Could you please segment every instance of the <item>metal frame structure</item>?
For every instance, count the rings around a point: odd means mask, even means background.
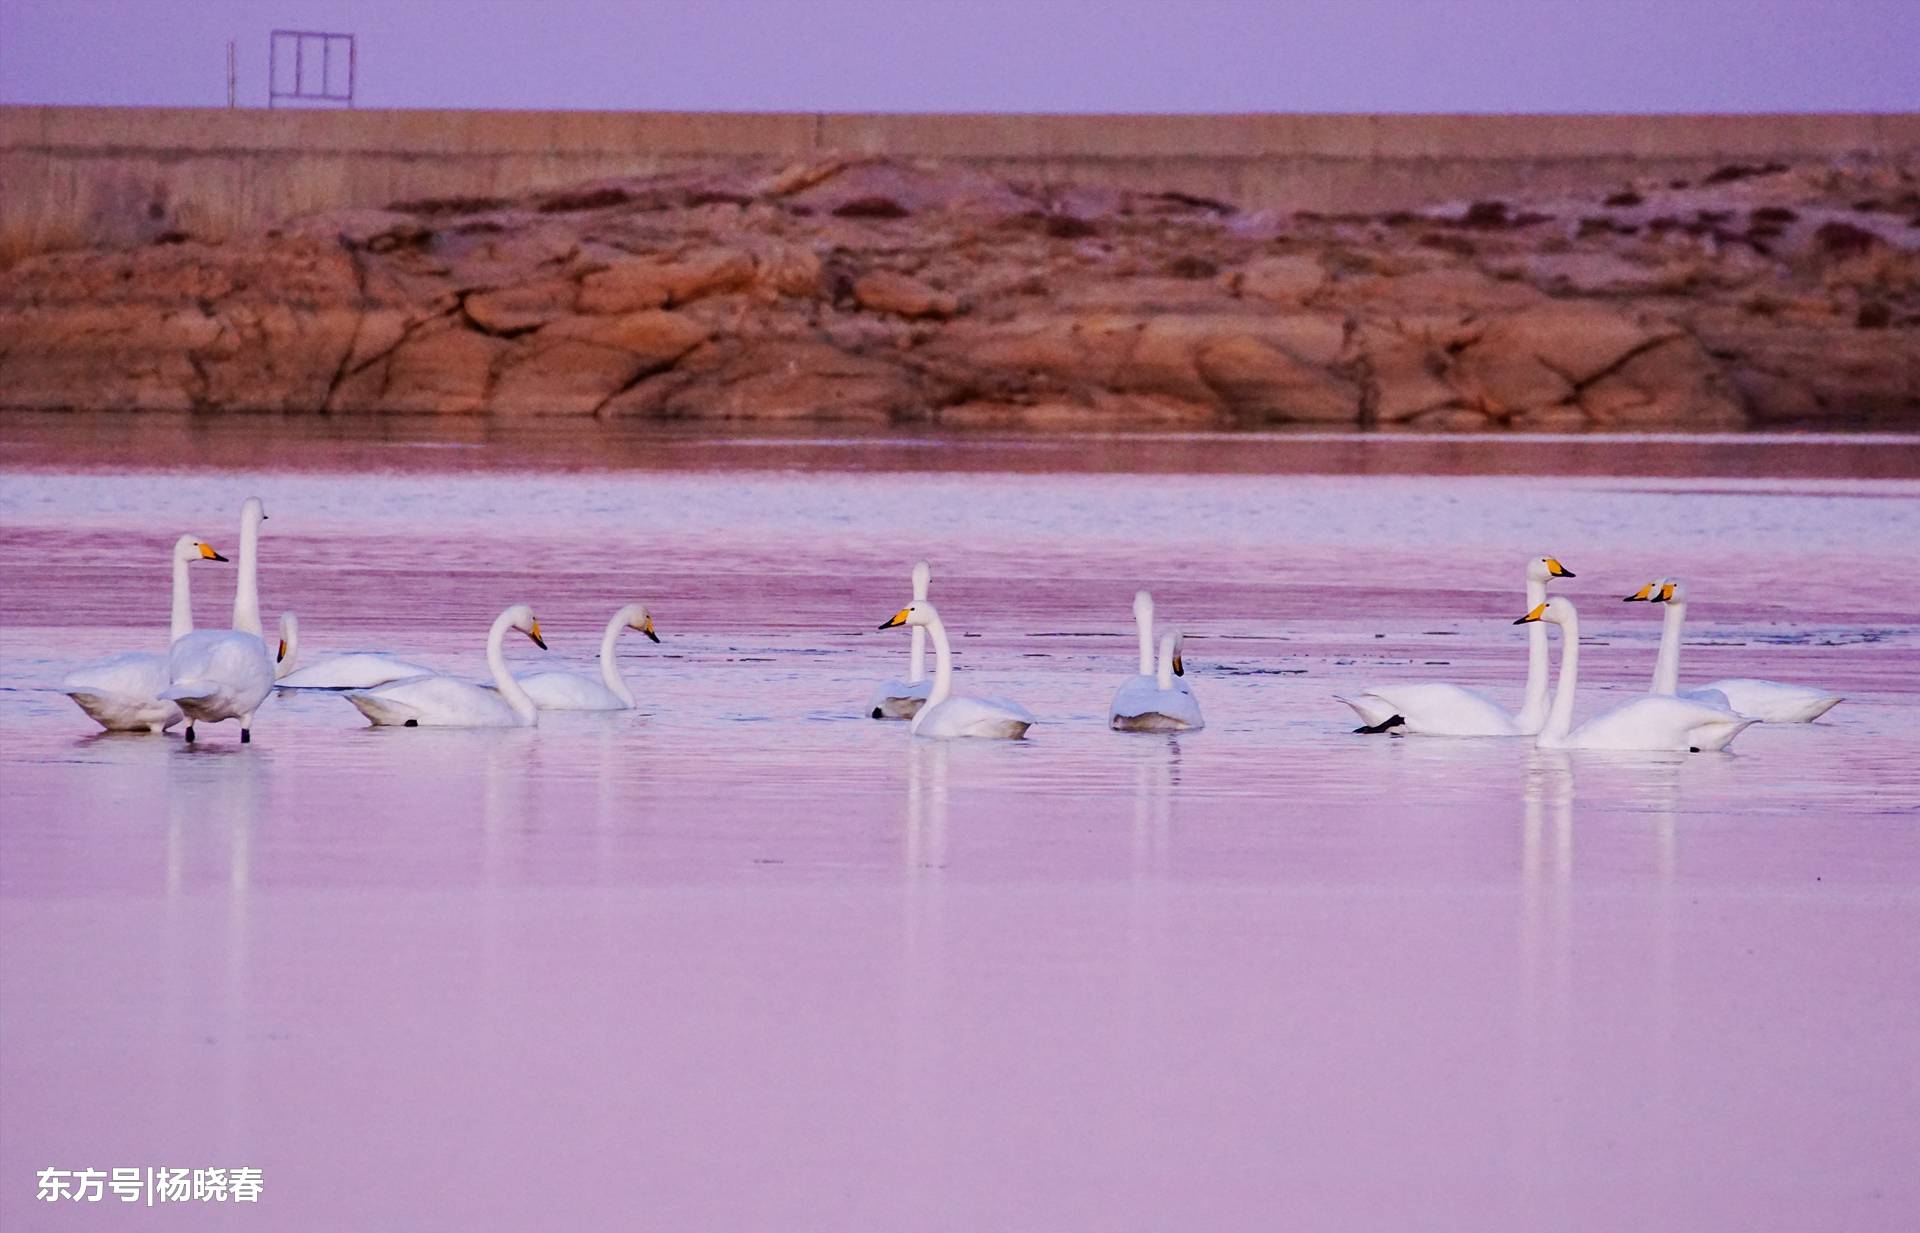
[[[353,108],[357,73],[357,49],[354,35],[345,33],[274,29],[270,35],[269,80],[269,108],[279,106],[282,101],[298,104],[337,104]],[[331,90],[331,71],[337,49],[343,47],[346,60],[347,79],[344,93]],[[283,91],[278,70],[284,44],[290,44],[293,70],[292,89]],[[318,88],[309,83],[309,74],[317,59]]]

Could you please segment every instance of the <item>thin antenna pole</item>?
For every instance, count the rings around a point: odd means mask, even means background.
[[[232,109],[237,108],[237,59],[236,40],[228,39],[226,46],[226,64],[227,108]]]

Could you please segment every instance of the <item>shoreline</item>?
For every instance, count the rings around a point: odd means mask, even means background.
[[[298,472],[355,471],[526,473],[706,470],[769,470],[961,473],[1200,475],[1408,475],[1908,481],[1920,479],[1920,432],[1748,431],[1715,432],[1443,433],[1279,429],[1254,432],[1118,430],[1079,433],[903,427],[856,434],[834,424],[699,424],[638,421],[499,421],[421,416],[198,415],[124,411],[75,413],[15,412],[0,414],[0,473],[75,470],[105,473],[240,468]]]

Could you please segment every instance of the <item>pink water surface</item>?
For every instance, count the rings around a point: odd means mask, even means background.
[[[0,974],[0,1226],[11,1228],[1911,1230],[1920,1222],[1920,760],[1914,444],[1586,443],[1559,475],[1536,446],[1136,440],[1076,454],[1053,442],[625,440],[606,449],[445,440],[442,430],[178,432],[132,445],[14,420],[0,442]],[[533,602],[553,650],[511,647],[515,663],[588,667],[614,606],[648,602],[664,641],[621,643],[638,712],[546,717],[530,732],[374,731],[339,697],[283,694],[262,710],[249,748],[224,724],[202,739],[101,736],[52,686],[73,662],[162,640],[171,539],[190,530],[227,549],[243,496],[264,496],[263,607],[299,611],[307,654],[385,648],[479,677],[485,625],[509,601]],[[1382,676],[1462,679],[1514,699],[1523,665],[1518,569],[1538,551],[1563,558],[1588,627],[1584,714],[1645,684],[1659,613],[1617,599],[1657,574],[1681,574],[1695,592],[1685,677],[1754,674],[1833,686],[1849,699],[1818,725],[1751,729],[1729,755],[1569,756],[1510,741],[1361,738],[1331,694]],[[1018,698],[1043,718],[1029,742],[940,745],[859,716],[869,688],[904,668],[906,636],[873,629],[907,597],[906,566],[929,556],[966,688]],[[1181,629],[1209,728],[1177,738],[1109,734],[1103,710],[1134,657],[1128,602],[1142,584]],[[37,1204],[40,1168],[260,1166],[258,1207]],[[229,566],[195,567],[199,620],[217,624],[231,596]]]

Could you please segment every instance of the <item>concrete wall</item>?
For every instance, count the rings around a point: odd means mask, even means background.
[[[506,195],[606,176],[631,175],[734,158],[786,162],[841,151],[953,160],[1018,177],[1181,190],[1253,206],[1330,211],[1392,209],[1435,201],[1613,183],[1635,175],[1690,176],[1731,161],[1827,159],[1858,151],[1887,155],[1920,154],[1920,114],[1737,116],[1370,116],[1356,115],[1112,116],[717,114],[432,111],[303,111],[0,107],[0,255],[87,242],[129,243],[172,229],[212,238],[316,210],[429,197]]]

